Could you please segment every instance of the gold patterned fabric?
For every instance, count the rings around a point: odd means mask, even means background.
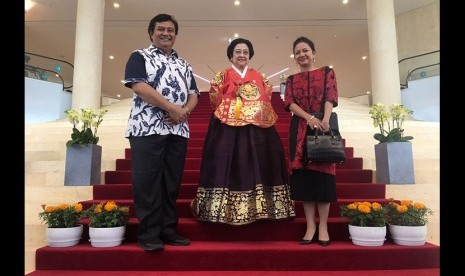
[[[283,219],[290,218],[295,216],[294,203],[289,199],[289,185],[279,185],[268,187],[260,184],[255,187],[255,190],[243,191],[237,192],[231,191],[227,188],[205,188],[199,187],[195,198],[191,203],[191,210],[194,216],[199,220],[204,221],[224,223],[235,225],[242,225],[251,223],[259,219]]]

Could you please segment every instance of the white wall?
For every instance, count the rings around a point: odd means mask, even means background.
[[[71,103],[72,97],[70,92],[66,92],[62,90],[62,84],[29,78],[25,77],[25,123],[39,123],[52,121],[66,117],[64,111],[71,108]]]
[[[412,117],[418,120],[439,122],[440,118],[440,76],[432,77],[414,80],[408,82],[408,88],[401,90],[402,104],[407,108],[414,111]]]

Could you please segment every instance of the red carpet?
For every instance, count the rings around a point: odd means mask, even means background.
[[[363,270],[341,271],[269,271],[191,271],[187,272],[183,271],[106,271],[95,271],[75,270],[71,271],[55,270],[42,270],[33,272],[26,275],[31,276],[60,276],[64,275],[69,276],[100,276],[104,275],[121,276],[202,276],[206,275],[239,276],[247,275],[252,276],[279,276],[283,275],[298,276],[321,276],[354,276],[352,275],[362,276],[435,276],[440,274],[440,270],[436,268],[437,269],[418,269],[386,270]]]
[[[347,222],[339,217],[339,205],[355,201],[377,201],[383,204],[387,202],[385,192],[386,186],[381,183],[373,183],[373,171],[363,169],[363,159],[355,156],[354,149],[346,146],[347,162],[337,166],[337,188],[338,202],[332,205],[330,210],[329,229],[332,244],[326,248],[316,245],[302,246],[297,243],[305,231],[305,221],[301,202],[296,202],[296,218],[292,220],[278,221],[260,221],[244,226],[232,226],[198,222],[190,214],[189,203],[193,197],[197,187],[203,142],[210,112],[208,101],[208,94],[204,94],[200,99],[199,105],[189,117],[192,133],[188,146],[188,154],[180,196],[177,204],[180,216],[178,232],[192,240],[191,245],[186,247],[165,246],[165,250],[148,253],[136,245],[137,220],[132,211],[130,223],[127,227],[126,238],[121,246],[109,248],[95,248],[90,245],[87,235],[88,229],[85,221],[84,237],[78,246],[61,248],[43,247],[36,251],[36,271],[28,274],[32,276],[55,275],[87,276],[94,275],[129,275],[133,276],[158,275],[282,275],[284,270],[287,275],[439,275],[439,246],[427,243],[423,246],[412,247],[395,245],[388,239],[382,247],[364,247],[353,245],[349,237]],[[110,199],[122,204],[132,206],[132,198],[130,164],[130,149],[126,149],[124,157],[116,160],[116,171],[105,171],[105,184],[93,186],[93,199],[83,202],[85,208],[96,202]],[[276,127],[287,150],[287,131],[291,115],[286,112],[277,92],[273,96],[273,103],[279,118]]]

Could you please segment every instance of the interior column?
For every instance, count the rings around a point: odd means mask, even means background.
[[[101,88],[102,66],[103,37],[104,15],[105,0],[78,0],[76,26],[75,52],[74,61],[73,89],[72,98],[72,109],[90,108],[99,109],[101,104]]]
[[[382,103],[388,107],[394,103],[401,103],[400,85],[398,61],[397,44],[394,5],[393,0],[366,0],[367,7],[368,31],[369,44],[370,66],[372,89],[372,103]]]

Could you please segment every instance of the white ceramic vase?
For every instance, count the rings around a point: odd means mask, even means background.
[[[52,228],[46,227],[46,237],[47,245],[51,247],[65,247],[77,245],[82,237],[83,230],[83,226],[82,224],[75,227],[63,228]]]
[[[394,243],[399,245],[414,246],[419,246],[424,245],[426,241],[427,231],[427,225],[421,226],[409,226],[389,225],[388,227],[390,235]]]
[[[349,229],[350,237],[353,243],[353,244],[361,246],[382,246],[384,243],[386,235],[386,226],[380,227],[365,227],[349,225]]]
[[[124,238],[125,231],[127,226],[119,226],[121,227],[99,228],[89,227],[89,234],[91,245],[94,247],[112,247],[121,245]]]

